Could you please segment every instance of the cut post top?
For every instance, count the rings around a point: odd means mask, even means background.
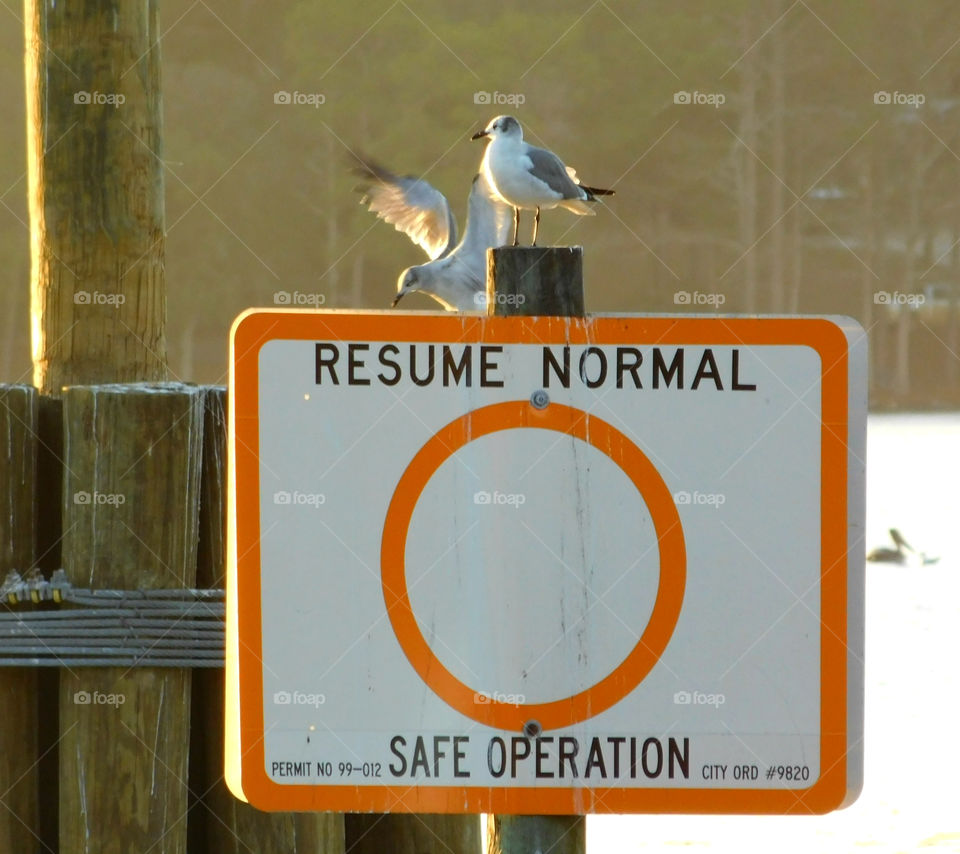
[[[506,246],[487,249],[487,278],[486,282],[488,313],[495,316],[584,316],[583,279],[583,248],[579,246],[569,247],[523,247]]]

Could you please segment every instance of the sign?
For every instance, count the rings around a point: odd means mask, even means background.
[[[861,785],[865,379],[865,335],[850,319],[698,317],[495,318],[425,314],[257,311],[240,316],[233,329],[230,408],[232,570],[229,582],[228,783],[257,807],[270,810],[544,813],[627,812],[826,812],[854,800]]]

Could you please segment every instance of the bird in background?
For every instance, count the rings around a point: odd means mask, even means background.
[[[467,217],[462,239],[458,240],[457,223],[446,197],[426,181],[412,176],[399,176],[366,158],[358,158],[358,170],[366,181],[361,202],[379,217],[405,234],[425,251],[431,261],[405,269],[398,278],[396,295],[390,305],[395,306],[407,293],[418,292],[427,294],[449,311],[485,310],[486,305],[486,249],[507,243],[511,210],[495,193],[483,175],[474,176],[467,204]]]
[[[866,560],[873,562],[890,563],[905,565],[912,563],[926,566],[939,562],[939,557],[929,557],[923,552],[916,552],[897,529],[890,529],[889,532],[895,548],[883,546],[874,549],[868,554]]]
[[[536,245],[541,210],[561,206],[579,215],[595,215],[589,204],[597,201],[596,196],[615,195],[613,190],[590,187],[581,184],[574,169],[566,166],[553,152],[524,143],[520,123],[513,116],[497,116],[489,122],[485,129],[473,135],[472,140],[487,138],[488,142],[481,164],[480,170],[500,198],[514,209],[514,246],[519,245],[518,236],[521,209],[536,210],[533,233],[532,246]]]

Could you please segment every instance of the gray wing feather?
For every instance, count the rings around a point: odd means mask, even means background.
[[[368,160],[360,160],[360,171],[369,183],[364,188],[365,195],[361,201],[380,218],[408,236],[411,240],[422,248],[433,261],[450,253],[457,242],[457,228],[456,221],[446,197],[426,181],[410,176],[399,176]]]
[[[574,179],[575,171],[571,177],[572,170],[565,166],[555,154],[547,150],[528,145],[524,154],[532,161],[532,170],[536,177],[546,183],[551,190],[561,194],[562,198],[582,200],[587,196]]]

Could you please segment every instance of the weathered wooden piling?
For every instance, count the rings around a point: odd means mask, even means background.
[[[583,247],[521,247],[505,246],[489,250],[487,256],[487,293],[489,312],[497,316],[533,315],[556,316],[584,316],[584,301],[582,277],[583,263]]]
[[[481,851],[480,820],[478,815],[436,814],[413,815],[398,813],[394,814],[345,814],[346,854],[381,854],[388,851],[393,854],[475,854]]]
[[[120,589],[192,588],[195,584],[204,399],[201,388],[178,385],[108,385],[67,388],[64,399],[63,563],[73,586]],[[87,854],[94,839],[99,854],[119,854],[148,850],[157,854],[185,854],[187,835],[187,765],[189,740],[191,671],[185,669],[145,667],[61,670],[60,701],[60,854]]]
[[[582,247],[505,247],[488,249],[487,288],[488,313],[495,316],[584,316],[584,307],[582,272]],[[539,851],[546,854],[586,854],[585,820],[584,816],[553,816],[497,815],[489,818],[487,828],[487,854],[532,854]]]
[[[39,394],[37,473],[35,497],[37,508],[36,565],[48,579],[56,569],[61,568],[63,471],[63,402],[61,398]],[[59,835],[59,759],[58,752],[59,734],[59,669],[43,668],[38,671],[38,694],[39,758],[37,766],[41,794],[38,819],[41,851],[57,851]]]
[[[164,244],[165,237],[160,40],[157,0],[134,3],[94,3],[83,7],[24,0],[28,189],[31,230],[31,312],[33,320],[34,382],[42,394],[59,395],[64,385],[166,379]]]
[[[0,851],[32,853],[40,850],[38,748],[38,674],[36,668],[0,668],[0,827]],[[0,461],[0,583],[12,569],[24,576],[35,564],[37,516],[36,501],[39,405],[36,389],[22,385],[1,385],[0,390]]]

